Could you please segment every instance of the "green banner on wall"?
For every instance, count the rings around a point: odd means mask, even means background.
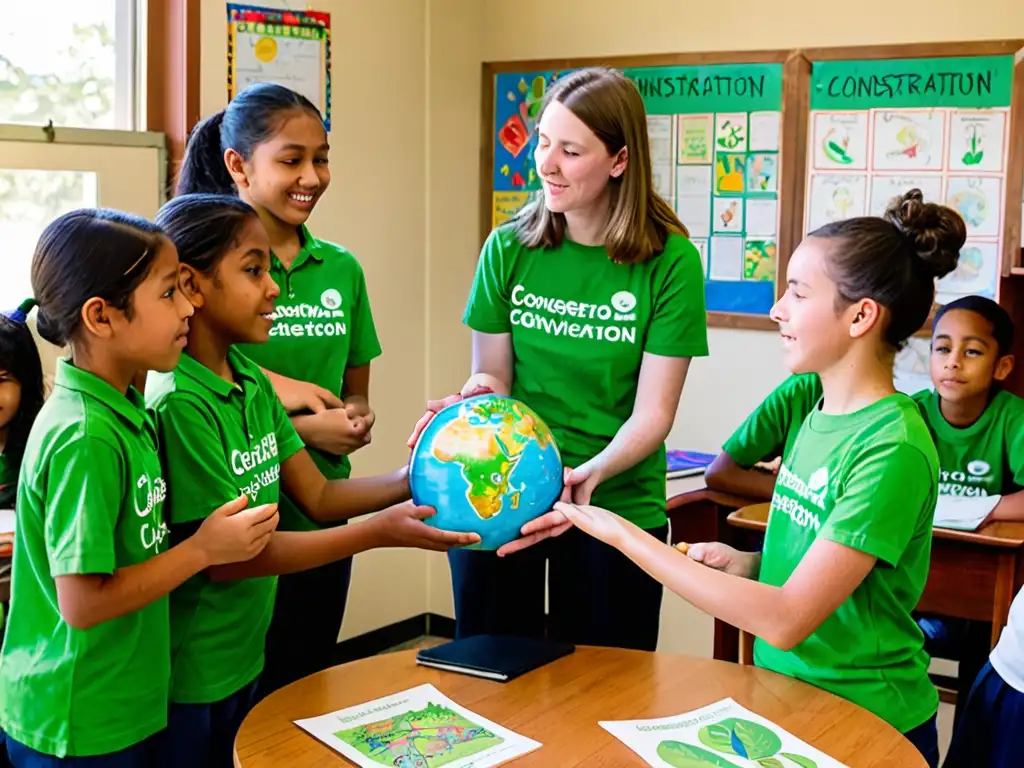
[[[812,70],[811,110],[861,110],[873,108],[933,108],[944,107],[977,108],[1005,107],[1010,105],[1013,74],[1013,55],[999,56],[872,60],[853,60],[813,62]]]
[[[782,63],[756,63],[630,68],[622,70],[637,84],[649,114],[692,114],[716,112],[780,111],[782,99]]]

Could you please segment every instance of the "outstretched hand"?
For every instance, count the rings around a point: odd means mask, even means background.
[[[470,391],[451,395],[443,399],[428,401],[424,415],[420,417],[407,441],[407,445],[411,450],[415,445],[420,435],[434,417],[442,410],[466,398],[493,392],[491,388],[480,386],[475,386]]]

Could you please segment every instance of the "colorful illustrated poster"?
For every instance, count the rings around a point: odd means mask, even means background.
[[[939,282],[937,299],[941,304],[971,293],[996,298],[1002,246],[1013,56],[814,62],[812,74],[808,193],[805,208],[805,234],[831,221],[862,215],[880,215],[892,199],[915,187],[922,190],[926,200],[947,204],[963,216],[969,235],[956,270]]]
[[[743,707],[729,697],[697,710],[670,717],[627,721],[606,721],[598,723],[642,758],[647,764],[656,768],[687,768],[699,766],[737,767],[742,766],[777,766],[801,766],[805,768],[846,768],[843,764],[802,741],[770,721]]]
[[[428,683],[396,694],[321,716],[295,721],[296,725],[362,768],[381,766],[415,766],[419,768],[485,768],[502,764],[541,747],[539,742],[523,737],[460,706]]]
[[[228,101],[248,86],[260,82],[270,82],[283,85],[305,96],[321,110],[326,130],[330,131],[331,109],[331,54],[330,13],[315,11],[294,11],[245,5],[227,4],[228,33]]]
[[[704,263],[707,310],[713,312],[766,315],[775,301],[779,220],[778,181],[780,168],[782,64],[718,65],[627,68],[625,72],[638,86],[647,108],[653,179],[656,191],[672,206],[688,229]],[[537,139],[536,125],[544,95],[562,73],[557,72],[500,73],[495,76],[495,107],[492,224],[502,224],[542,189],[533,157]]]

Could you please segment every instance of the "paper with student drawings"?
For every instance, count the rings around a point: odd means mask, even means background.
[[[512,732],[456,704],[432,685],[426,684],[369,702],[317,717],[294,721],[298,726],[357,765],[366,768],[381,766],[422,766],[454,768],[483,768],[500,765],[541,747],[540,743]]]
[[[958,530],[975,531],[989,515],[1001,499],[1000,495],[977,497],[939,496],[934,515],[934,526]]]
[[[625,721],[605,721],[598,723],[655,768],[686,768],[706,765],[721,768],[745,768],[749,766],[784,768],[845,768],[848,767],[800,740],[768,720],[746,709],[729,697],[701,709],[665,718]]]

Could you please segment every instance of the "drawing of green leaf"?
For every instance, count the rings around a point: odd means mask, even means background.
[[[789,753],[780,753],[780,756],[785,758],[796,764],[802,768],[817,768],[817,765],[815,761],[809,758],[800,755]]]
[[[675,741],[663,741],[658,745],[657,753],[660,758],[674,768],[740,768],[737,765],[716,754],[707,751],[699,747]]]
[[[980,151],[974,152],[969,151],[963,155],[962,160],[963,164],[970,166],[979,164],[983,158],[984,152]]]
[[[778,752],[782,746],[782,742],[779,736],[770,729],[760,724],[740,719],[735,719],[732,725],[733,731],[745,747],[748,758],[756,760],[765,757],[770,757]]]
[[[773,756],[782,748],[782,740],[770,729],[757,723],[737,718],[728,718],[718,723],[702,727],[698,732],[698,739],[707,746],[725,754],[735,754],[747,759],[756,760]]]
[[[737,754],[732,747],[732,733],[729,727],[722,724],[712,724],[699,729],[698,734],[698,738],[704,745],[721,752],[728,754]]]
[[[773,757],[769,757],[767,758],[763,758],[756,760],[756,761],[761,768],[786,768],[786,766],[780,761]]]

